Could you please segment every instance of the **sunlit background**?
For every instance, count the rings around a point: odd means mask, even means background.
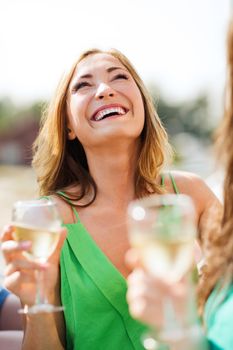
[[[225,73],[226,32],[231,9],[231,0],[117,0],[113,2],[106,0],[87,0],[83,1],[59,0],[0,0],[1,19],[0,24],[0,191],[1,218],[0,226],[9,220],[12,202],[19,198],[26,198],[36,195],[36,182],[30,166],[31,154],[31,145],[36,136],[41,112],[41,106],[49,100],[62,73],[82,50],[92,47],[108,48],[114,47],[125,53],[135,66],[153,95],[159,114],[177,151],[174,167],[195,172],[202,176],[218,191],[218,171],[215,164],[212,146],[213,133],[222,116]]]

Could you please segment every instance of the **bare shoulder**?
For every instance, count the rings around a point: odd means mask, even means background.
[[[198,175],[194,173],[190,172],[175,170],[170,172],[175,181],[176,184],[180,193],[182,193],[187,194],[200,192],[203,195],[212,194],[214,195],[210,188],[208,186],[202,178]]]
[[[75,221],[73,209],[71,205],[61,196],[57,194],[52,195],[52,197],[57,205],[58,210],[64,224],[74,223]]]
[[[205,209],[211,205],[216,203],[217,205],[221,206],[219,201],[213,192],[206,183],[199,175],[189,172],[175,170],[170,173],[174,179],[179,192],[191,196],[195,204],[197,210],[200,215]],[[166,181],[169,181],[168,177]],[[172,185],[170,182],[170,188]]]
[[[172,171],[171,174],[174,179],[176,185],[178,189],[179,193],[189,195],[192,199],[196,208],[197,218],[199,225],[200,233],[207,226],[210,224],[210,219],[213,218],[213,212],[215,217],[217,212],[222,214],[222,205],[219,200],[203,179],[198,175],[193,173],[182,171]]]

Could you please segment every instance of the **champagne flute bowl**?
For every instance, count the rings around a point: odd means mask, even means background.
[[[55,202],[51,199],[40,199],[25,201],[18,201],[14,203],[12,213],[12,224],[14,228],[13,238],[19,242],[30,241],[31,245],[29,249],[24,251],[23,253],[25,257],[36,262],[44,263],[53,252],[58,242],[62,223]],[[51,312],[62,311],[63,307],[49,304],[45,294],[44,275],[44,271],[36,270],[36,296],[35,304],[30,306],[25,305],[24,308],[19,310],[19,313],[30,313]]]

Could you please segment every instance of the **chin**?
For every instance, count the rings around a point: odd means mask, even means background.
[[[108,137],[127,138],[131,138],[129,139],[135,138],[135,139],[139,137],[142,131],[141,130],[137,130],[133,128],[128,128],[120,127],[118,128],[107,128],[109,129],[102,130],[101,136]]]

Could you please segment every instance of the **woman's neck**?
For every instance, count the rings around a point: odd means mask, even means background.
[[[87,157],[90,174],[91,174],[97,186],[97,196],[96,201],[101,202],[122,206],[126,205],[133,199],[135,194],[134,183],[135,172],[138,155],[138,150],[139,146],[134,143],[127,146],[119,147],[121,146],[101,149],[98,149],[98,152],[86,151]]]

